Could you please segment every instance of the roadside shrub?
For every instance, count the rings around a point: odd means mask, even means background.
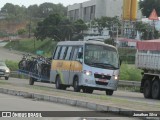
[[[8,67],[9,67],[11,71],[17,71],[18,69],[18,62],[7,60],[5,62]]]
[[[121,66],[120,73],[120,80],[127,80],[136,81],[140,81],[141,79],[141,74],[142,70],[138,69],[133,65],[126,64],[122,64]]]

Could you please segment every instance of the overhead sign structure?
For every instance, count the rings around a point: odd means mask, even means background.
[[[155,9],[154,8],[150,15],[148,19],[151,20],[159,20],[157,13]]]

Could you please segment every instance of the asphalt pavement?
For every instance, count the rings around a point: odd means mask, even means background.
[[[20,61],[22,57],[22,53],[12,50],[6,49],[2,47],[0,47],[0,60],[5,60],[3,61],[7,60],[16,61]]]
[[[143,104],[152,105],[157,105],[155,104],[159,105],[160,104],[160,100],[146,99],[144,97],[142,93],[138,92],[134,92],[126,91],[119,90],[114,92],[113,96],[111,96],[111,98],[120,99],[126,100],[129,101],[138,102]],[[62,93],[66,92],[66,94],[69,93],[73,93],[74,95],[73,89],[72,87],[68,88],[67,89],[66,91],[62,91],[58,90],[55,88],[55,84],[45,83],[35,82],[34,86],[33,87],[38,87],[42,89],[47,89],[51,91],[53,91],[54,89],[54,91]],[[11,78],[7,81],[4,82],[11,84],[15,86],[26,87],[31,87],[29,84],[29,79],[23,79],[15,78]],[[93,94],[95,97],[98,96],[105,96],[105,92],[103,91],[94,90]],[[4,78],[0,78],[0,80],[4,81]]]
[[[42,101],[35,99],[28,99],[20,97],[3,94],[0,93],[0,111],[5,112],[6,111],[9,113],[11,113],[12,119],[12,120],[16,120],[22,118],[24,114],[27,118],[32,113],[37,113],[37,118],[29,118],[32,120],[53,120],[139,120],[138,118],[120,117],[117,115],[110,113],[100,113],[103,114],[109,114],[107,115],[112,117],[93,117],[95,118],[87,117],[71,117],[75,115],[72,115],[77,113],[81,115],[82,113],[86,112],[92,113],[92,111],[90,109],[78,107],[71,106],[63,104],[61,104],[50,102]],[[67,113],[68,113],[70,117],[60,117],[62,116]],[[50,114],[52,117],[48,116],[47,117],[45,116]],[[44,114],[45,118],[41,118]],[[53,117],[55,115],[59,116],[57,117]],[[17,118],[18,113],[20,113],[20,114]],[[4,114],[3,112],[3,116],[4,118]],[[1,117],[0,119],[2,119]],[[0,113],[2,114],[1,112]]]

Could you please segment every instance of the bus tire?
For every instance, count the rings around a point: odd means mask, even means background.
[[[158,80],[154,80],[153,84],[152,85],[152,98],[155,99],[159,99],[160,97],[160,82]]]
[[[80,92],[80,89],[78,77],[74,77],[73,85],[74,91],[75,92]]]
[[[8,80],[9,78],[10,77],[5,77],[5,80]]]
[[[57,76],[56,79],[55,83],[56,89],[62,89],[62,86],[60,81],[61,81],[59,76]]]
[[[112,90],[106,90],[106,95],[112,96],[114,91]]]
[[[152,84],[151,80],[145,80],[144,83],[143,93],[145,98],[151,98],[152,88]]]
[[[34,85],[34,78],[30,77],[29,81],[29,85]]]
[[[62,85],[61,89],[64,90],[68,89],[67,88],[67,86],[63,85]]]

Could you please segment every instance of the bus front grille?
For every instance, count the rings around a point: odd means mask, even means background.
[[[103,79],[110,80],[111,78],[111,76],[99,74],[94,74],[94,77],[99,79]]]

